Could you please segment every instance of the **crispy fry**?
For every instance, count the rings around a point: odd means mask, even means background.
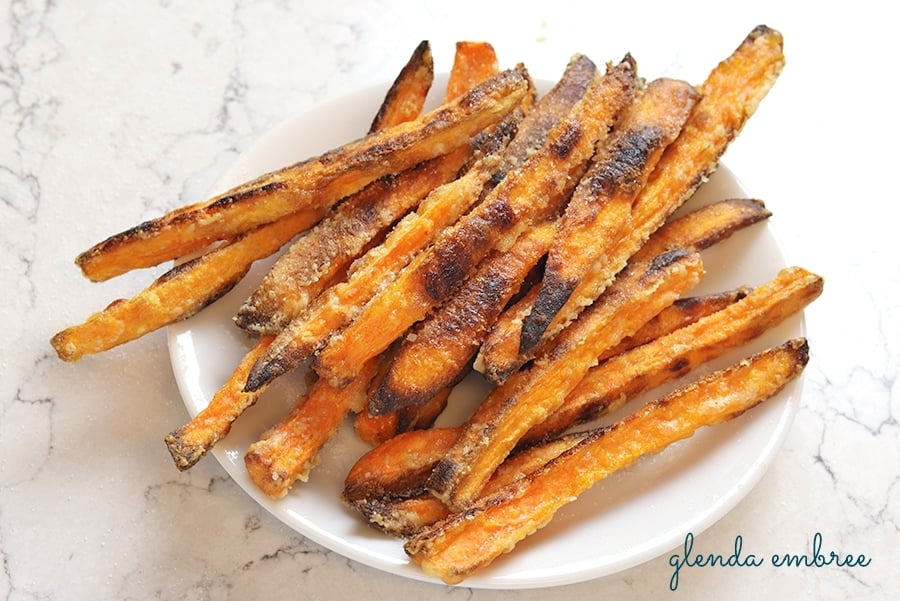
[[[448,583],[457,583],[503,554],[512,550],[516,544],[548,523],[559,508],[575,499],[601,479],[631,464],[643,456],[659,452],[674,442],[689,437],[699,428],[724,422],[741,414],[774,395],[801,372],[808,360],[808,344],[801,338],[759,354],[650,403],[611,427],[597,430],[578,444],[530,475],[483,499],[472,509],[454,515],[422,531],[407,542],[405,548],[411,559],[422,567],[425,572]]]
[[[270,498],[281,498],[288,493],[297,480],[306,481],[310,470],[318,461],[320,451],[336,433],[348,412],[360,410],[366,398],[366,391],[377,367],[378,359],[371,361],[343,388],[333,388],[325,381],[320,379],[313,383],[307,393],[298,398],[294,407],[280,422],[263,433],[258,441],[249,446],[244,458],[246,468],[252,481]]]
[[[626,337],[617,345],[600,354],[597,361],[602,362],[611,357],[615,356],[639,346],[655,340],[680,328],[691,324],[704,317],[722,309],[745,297],[753,289],[748,286],[742,286],[732,290],[678,299],[671,305],[663,310],[638,330],[634,335]]]
[[[307,307],[309,302],[335,281],[348,265],[404,214],[416,205],[433,189],[454,179],[469,159],[472,149],[464,145],[455,151],[420,164],[400,174],[386,176],[341,202],[330,216],[296,242],[277,260],[253,294],[240,308],[235,319],[238,326],[254,334],[276,334]],[[389,91],[372,125],[371,133],[416,118],[421,110],[433,77],[433,62],[427,42],[422,42]],[[498,73],[497,61],[492,49],[477,43],[459,43],[444,102],[448,102]]]
[[[442,502],[425,491],[424,484],[429,470],[456,440],[462,428],[444,428],[437,436],[430,431],[419,431],[400,437],[367,453],[362,460],[366,470],[351,468],[342,497],[345,503],[359,511],[372,526],[392,536],[410,537],[420,530],[450,515],[450,511]],[[516,452],[504,461],[485,486],[484,495],[490,495],[541,467],[585,438],[588,433],[574,433]],[[408,472],[398,472],[392,467],[411,455],[417,457],[418,463],[408,464]],[[377,475],[386,470],[392,472],[392,478],[381,481]],[[428,443],[427,454],[422,453],[424,443]]]
[[[645,184],[666,147],[676,138],[699,97],[695,89],[685,82],[663,78],[652,81],[618,121],[607,143],[600,147],[588,171],[580,182],[566,208],[560,227],[560,235],[550,249],[542,281],[531,310],[522,321],[519,352],[524,355],[531,353],[540,341],[549,322],[564,304],[596,260],[610,249],[627,223],[633,201]]]
[[[577,54],[567,65],[559,81],[524,117],[515,130],[511,142],[503,129],[490,132],[491,137],[501,142],[481,141],[485,153],[476,164],[458,179],[433,191],[415,212],[403,219],[382,244],[369,252],[354,264],[348,279],[327,290],[310,309],[290,323],[273,344],[269,352],[252,371],[247,386],[251,390],[302,364],[327,341],[330,336],[341,329],[357,315],[362,306],[396,275],[418,252],[431,242],[435,234],[455,222],[479,197],[503,181],[507,173],[520,165],[537,148],[544,144],[547,134],[580,99],[596,75],[596,66],[586,57]]]
[[[719,201],[697,209],[677,219],[668,222],[650,236],[647,242],[633,255],[632,260],[643,260],[672,248],[685,246],[698,250],[703,250],[727,238],[737,231],[768,218],[771,214],[762,201],[755,199],[737,198]]]
[[[570,296],[563,308],[558,311],[543,334],[545,339],[551,339],[604,289],[612,277],[678,207],[682,205],[717,167],[719,159],[728,145],[737,135],[776,80],[784,64],[781,33],[764,26],[756,27],[732,54],[716,66],[698,89],[702,96],[678,137],[665,151],[646,186],[635,201],[629,226],[610,252],[600,258]],[[499,383],[526,360],[518,354],[518,338],[521,321],[530,310],[536,294],[530,294],[502,315],[479,355],[475,367]],[[513,336],[513,342],[501,340]]]
[[[263,337],[257,343],[245,356],[224,385],[215,394],[208,405],[189,422],[166,436],[165,443],[178,469],[185,470],[196,464],[216,443],[227,435],[235,419],[256,402],[264,389],[248,393],[242,389],[247,375],[258,355],[264,352],[273,337]]]
[[[434,74],[433,56],[430,44],[426,39],[418,44],[410,58],[398,75],[386,94],[385,98],[375,116],[369,130],[370,134],[392,126],[412,120],[418,117],[423,108],[428,93],[433,82]]]
[[[217,240],[232,238],[248,230],[298,211],[327,209],[340,199],[361,189],[378,178],[407,169],[423,161],[442,155],[468,142],[476,133],[500,120],[516,108],[529,90],[529,79],[522,69],[505,71],[455,100],[423,115],[414,121],[403,123],[344,145],[318,156],[261,176],[197,206],[178,210],[115,235],[80,254],[75,262],[91,280],[103,280],[136,268],[149,266],[194,252]]]
[[[470,154],[470,147],[463,146],[448,154],[420,164],[400,174],[379,179],[339,204],[334,212],[291,245],[277,260],[251,295],[239,309],[235,318],[235,324],[254,335],[277,334],[315,298],[345,272],[347,266],[385,233],[388,227],[421,201],[434,188],[454,179]]]
[[[507,252],[495,251],[480,264],[475,272],[452,298],[417,326],[411,335],[406,338],[392,359],[387,371],[369,400],[369,412],[378,415],[389,413],[410,405],[421,405],[460,377],[477,350],[490,325],[519,287],[523,279],[550,247],[556,231],[556,222],[552,221],[535,227],[522,235]]]
[[[361,411],[354,417],[354,431],[360,439],[374,446],[382,443],[399,434],[414,430],[430,428],[447,406],[452,389],[448,387],[439,391],[430,399],[421,405],[409,406],[381,415],[373,415],[366,410]]]
[[[610,359],[593,368],[567,397],[562,406],[531,430],[522,440],[532,442],[557,434],[573,426],[616,410],[635,395],[687,374],[698,366],[757,337],[805,307],[821,294],[824,282],[822,278],[801,268],[784,268],[773,280],[751,291],[745,298],[672,333]]]
[[[490,43],[478,41],[458,41],[456,45],[453,65],[450,72],[447,87],[446,96],[448,100],[461,96],[471,88],[474,82],[479,82],[489,78],[499,71],[498,60],[494,49]]]
[[[560,335],[529,369],[518,372],[492,391],[466,423],[463,435],[450,452],[436,466],[428,481],[430,490],[451,508],[463,509],[475,500],[490,475],[516,445],[524,434],[558,408],[568,394],[596,362],[598,355],[634,332],[677,298],[698,283],[702,276],[702,263],[698,254],[678,250],[665,253],[648,262],[636,263],[623,272],[594,305]]]
[[[569,115],[548,134],[547,144],[501,182],[482,203],[441,235],[383,290],[370,301],[344,331],[331,337],[314,359],[316,372],[337,385],[351,377],[361,363],[380,353],[412,325],[426,316],[431,309],[447,300],[484,257],[493,249],[507,250],[522,231],[556,211],[568,197],[593,154],[596,143],[604,138],[618,114],[632,100],[637,83],[634,62],[629,56],[591,86]]]
[[[84,323],[66,329],[54,335],[51,342],[59,357],[66,361],[77,361],[87,354],[98,353],[136,339],[150,332],[194,315],[230,290],[246,273],[253,261],[273,254],[298,231],[310,225],[305,212],[293,214],[278,222],[258,228],[201,256],[175,266],[134,297],[118,300],[91,316]]]

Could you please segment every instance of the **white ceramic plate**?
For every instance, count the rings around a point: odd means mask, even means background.
[[[537,588],[565,584],[609,575],[678,548],[688,531],[697,534],[725,515],[754,486],[771,463],[796,412],[802,385],[799,378],[774,398],[730,423],[708,429],[597,484],[577,501],[564,507],[547,527],[519,544],[516,549],[462,584],[470,587],[504,589]],[[405,556],[401,543],[367,527],[357,514],[341,505],[339,497],[346,471],[368,447],[356,439],[349,423],[323,451],[322,460],[307,483],[298,483],[286,498],[274,502],[259,492],[249,479],[243,464],[243,453],[264,429],[274,423],[303,389],[303,374],[293,374],[274,383],[261,400],[238,420],[230,434],[211,452],[230,475],[254,500],[300,534],[355,561],[405,577],[429,581]],[[261,261],[234,290],[198,316],[169,328],[169,346],[174,373],[187,409],[192,416],[202,410],[252,344],[230,321],[240,303],[251,293],[269,263]],[[364,134],[384,94],[385,86],[375,86],[323,104],[276,129],[240,157],[211,192],[219,192],[259,174],[324,151]],[[707,275],[696,293],[724,290],[745,284],[757,285],[773,278],[785,262],[770,224],[757,224],[704,253]],[[749,345],[711,364],[709,368],[724,366],[747,354],[804,334],[803,316],[798,315]],[[747,195],[733,174],[721,167],[683,209],[728,197]],[[453,394],[460,400],[458,413],[442,417],[440,424],[459,423],[486,388],[473,377]],[[435,89],[441,90],[447,78],[436,78]]]

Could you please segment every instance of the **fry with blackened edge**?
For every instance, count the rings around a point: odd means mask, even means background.
[[[292,411],[276,424],[263,433],[258,441],[250,445],[245,455],[244,460],[247,471],[254,484],[270,498],[281,498],[288,493],[297,480],[306,481],[310,471],[318,461],[321,450],[335,434],[348,413],[360,410],[366,398],[368,385],[377,368],[378,359],[374,359],[365,366],[352,381],[342,388],[334,388],[325,381],[320,379],[311,384],[310,389],[298,398]]]
[[[264,389],[248,393],[243,390],[247,375],[258,355],[264,352],[273,337],[263,337],[257,343],[244,357],[225,383],[216,393],[207,406],[186,424],[166,436],[165,442],[177,468],[184,471],[196,464],[216,443],[227,435],[236,419],[249,407],[255,404]]]
[[[389,89],[371,124],[369,132],[373,133],[394,125],[412,120],[418,117],[424,106],[426,98],[433,82],[434,74],[434,67],[432,51],[428,40],[423,40],[417,46]]]
[[[715,425],[737,417],[775,394],[800,374],[808,361],[808,345],[804,339],[796,339],[753,356],[650,403],[608,428],[601,428],[530,475],[483,499],[470,509],[453,515],[416,534],[404,547],[412,561],[420,565],[424,572],[454,585],[514,548],[517,543],[546,525],[560,508],[576,499],[597,482],[647,455],[660,452],[673,443],[691,436],[701,427]]]
[[[525,433],[561,406],[567,395],[596,363],[599,354],[635,332],[645,323],[699,282],[704,272],[699,254],[679,250],[665,253],[648,262],[633,264],[618,277],[613,285],[538,357],[531,368],[518,372],[492,391],[467,421],[459,441],[436,466],[428,481],[430,490],[452,508],[462,511],[477,499],[485,482]]]
[[[536,226],[522,235],[508,252],[494,251],[478,266],[475,272],[449,300],[423,321],[404,340],[395,354],[369,401],[368,412],[378,415],[392,412],[407,406],[424,404],[442,389],[456,381],[470,363],[489,327],[512,296],[517,292],[522,281],[549,248],[556,232],[556,222],[552,221]]]
[[[687,374],[699,366],[754,339],[800,311],[821,295],[824,278],[799,267],[781,269],[775,278],[753,290],[742,299],[693,323],[608,360],[591,369],[558,409],[523,437],[523,442],[533,442],[562,432],[578,424],[615,411],[636,395]]]
[[[732,54],[715,66],[698,90],[701,96],[676,140],[666,149],[650,179],[633,204],[629,225],[610,252],[601,256],[571,294],[563,307],[557,312],[544,332],[544,339],[551,339],[600,294],[615,273],[621,270],[628,260],[667,219],[678,208],[686,201],[717,167],[719,159],[731,141],[736,137],[774,83],[784,66],[783,41],[780,32],[760,25],[752,31]],[[501,316],[480,353],[475,365],[490,378],[500,382],[525,361],[519,352],[518,336],[521,322],[531,309],[534,296],[528,295]],[[513,345],[502,341],[513,336]]]
[[[484,200],[452,227],[445,231],[380,293],[370,301],[344,331],[331,337],[314,359],[315,371],[336,385],[352,376],[360,364],[383,351],[406,330],[451,296],[485,256],[495,248],[506,251],[525,229],[555,213],[568,198],[594,152],[596,144],[606,137],[609,128],[623,109],[633,98],[637,84],[634,61],[628,56],[592,85],[570,113],[548,135],[547,143],[517,170],[509,174]]]
[[[561,220],[560,233],[549,252],[540,288],[531,310],[523,319],[519,352],[528,355],[541,340],[548,323],[564,304],[596,260],[614,244],[622,228],[627,227],[633,201],[645,184],[666,147],[676,138],[699,97],[695,89],[683,81],[663,78],[652,81],[618,120],[610,137],[598,150],[589,169],[576,188]]]
[[[263,226],[209,252],[175,266],[134,297],[115,301],[80,324],[65,329],[53,336],[50,342],[62,360],[77,361],[85,355],[102,352],[194,315],[227,292],[243,278],[254,261],[273,254],[299,230],[310,225],[306,213],[294,213],[276,223]]]
[[[501,73],[454,100],[407,123],[402,123],[341,146],[320,155],[263,175],[198,205],[178,210],[115,235],[80,254],[75,262],[91,280],[103,280],[136,268],[147,267],[194,252],[217,240],[229,239],[264,223],[271,222],[297,211],[325,209],[383,176],[401,172],[421,162],[441,155],[469,142],[476,133],[501,120],[518,106],[529,90],[529,79],[523,69],[512,69]]]
[[[548,133],[582,97],[596,75],[596,66],[586,57],[577,54],[567,65],[559,81],[524,117],[513,130],[503,129],[504,122],[488,133],[489,137],[482,145],[489,150],[460,178],[436,189],[422,202],[418,209],[401,220],[382,244],[368,252],[353,265],[346,280],[326,290],[309,309],[294,319],[278,336],[267,355],[261,359],[251,372],[247,385],[250,390],[265,384],[303,363],[325,344],[331,335],[345,327],[359,312],[364,304],[401,271],[417,253],[431,243],[436,233],[453,224],[481,197],[501,183],[509,172],[521,165],[534,151],[545,143]]]

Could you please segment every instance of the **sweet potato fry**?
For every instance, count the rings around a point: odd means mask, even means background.
[[[555,220],[526,231],[507,252],[495,251],[487,257],[453,297],[417,326],[404,341],[392,359],[386,372],[369,400],[368,411],[376,415],[389,413],[410,405],[421,405],[459,378],[479,347],[489,327],[505,305],[517,291],[523,279],[550,247],[556,231]]]
[[[436,466],[428,481],[430,490],[453,509],[462,510],[478,498],[484,484],[525,433],[561,406],[565,398],[596,362],[599,354],[635,332],[655,315],[700,281],[702,274],[702,263],[698,254],[678,250],[665,253],[648,262],[636,263],[623,272],[612,286],[538,357],[531,368],[516,373],[489,394],[466,423],[459,441]]]
[[[748,286],[742,286],[732,290],[678,299],[639,329],[634,335],[626,337],[617,345],[600,354],[597,361],[601,362],[639,346],[655,340],[680,328],[691,324],[704,317],[722,309],[745,297],[753,289]]]
[[[700,365],[757,337],[805,307],[821,294],[824,282],[821,277],[798,267],[782,269],[775,278],[752,291],[745,298],[699,320],[653,341],[610,359],[591,369],[558,409],[530,431],[522,440],[534,442],[559,433],[573,426],[616,410],[635,395],[685,375]]]
[[[281,498],[288,493],[297,480],[306,481],[310,471],[318,461],[320,451],[335,434],[348,412],[360,410],[367,396],[366,391],[377,368],[378,359],[369,362],[344,388],[333,388],[325,381],[320,379],[314,382],[308,391],[299,398],[291,412],[275,425],[261,435],[260,440],[249,446],[244,458],[247,471],[254,484],[270,498]]]
[[[618,121],[610,137],[593,158],[591,166],[575,190],[562,218],[559,235],[550,250],[540,287],[531,310],[522,321],[519,353],[526,355],[531,353],[539,342],[549,322],[564,304],[598,257],[604,255],[617,239],[622,228],[626,227],[632,203],[645,184],[666,147],[676,138],[699,97],[695,89],[683,81],[661,78],[651,82]]]
[[[354,431],[361,440],[374,446],[382,443],[400,434],[414,430],[431,428],[437,419],[447,406],[452,389],[448,387],[439,391],[430,399],[421,405],[407,406],[382,415],[373,415],[367,410],[360,411],[354,418]]]
[[[431,242],[435,234],[453,223],[481,197],[501,183],[508,172],[518,167],[537,148],[543,145],[549,132],[581,98],[596,75],[596,66],[586,56],[578,55],[570,60],[559,81],[518,123],[511,141],[502,128],[490,132],[493,140],[482,141],[482,154],[478,162],[460,178],[435,190],[422,203],[416,212],[404,218],[381,245],[370,251],[355,263],[347,279],[326,291],[312,307],[292,321],[278,337],[267,354],[252,371],[247,386],[251,390],[302,364],[327,341],[329,337],[350,322],[369,299],[398,273],[414,256]]]
[[[415,206],[435,188],[454,179],[472,151],[468,146],[463,146],[450,153],[422,163],[395,176],[386,176],[341,202],[332,213],[295,242],[277,259],[252,294],[239,309],[235,318],[236,325],[254,335],[277,334],[315,298],[345,272],[346,268],[408,211]]]
[[[76,259],[76,263],[91,280],[103,280],[136,268],[150,266],[194,252],[217,240],[232,238],[255,227],[300,210],[322,210],[385,175],[401,172],[423,161],[442,155],[466,143],[478,132],[499,121],[516,108],[529,90],[529,80],[523,69],[506,70],[458,98],[410,122],[400,124],[342,146],[318,156],[261,176],[197,206],[176,211],[113,236],[82,253]]]
[[[675,247],[687,247],[698,250],[703,250],[727,238],[737,231],[768,218],[771,214],[762,201],[755,199],[738,198],[719,201],[697,209],[664,225],[650,236],[646,243],[633,255],[632,260],[643,260]]]
[[[273,337],[263,337],[257,343],[245,356],[224,385],[215,394],[208,405],[186,424],[167,435],[165,442],[178,470],[185,470],[196,464],[216,443],[227,435],[235,419],[256,402],[264,389],[248,393],[242,389],[247,375],[258,355],[264,352]]]
[[[720,423],[738,416],[774,395],[801,372],[808,360],[808,344],[801,338],[759,354],[650,403],[611,427],[598,430],[530,475],[483,499],[472,509],[451,516],[422,531],[406,542],[405,548],[411,559],[428,574],[449,583],[458,583],[499,556],[512,550],[516,544],[548,523],[559,508],[575,499],[601,479],[633,463],[643,456],[660,452],[672,443],[691,436],[699,428]]]
[[[468,161],[473,149],[468,145],[414,167],[400,174],[386,176],[341,202],[332,213],[282,254],[249,299],[240,308],[234,320],[238,326],[256,335],[278,333],[345,270],[348,265],[404,214],[416,205],[433,189],[454,179]],[[416,118],[421,110],[433,77],[433,62],[428,42],[422,42],[391,87],[372,125],[370,134]],[[448,102],[497,74],[499,70],[492,48],[481,43],[459,43],[444,102]]]
[[[345,483],[344,502],[360,512],[368,523],[385,533],[398,537],[410,537],[423,528],[449,516],[451,512],[440,500],[423,491],[429,465],[433,466],[444,452],[452,445],[461,428],[440,429],[440,436],[433,436],[431,431],[416,431],[375,449],[364,456],[365,471],[352,468]],[[579,432],[560,437],[519,451],[507,458],[495,472],[484,488],[484,495],[492,494],[513,482],[530,474],[584,439],[589,434]],[[393,466],[410,454],[417,456],[421,462],[410,466],[407,473],[395,472]],[[380,481],[377,475],[383,470],[391,471],[394,475],[390,480]],[[429,445],[427,456],[417,452],[427,440]]]
[[[599,140],[604,139],[609,128],[623,108],[632,100],[637,84],[635,66],[631,57],[627,57],[589,88],[570,114],[548,134],[547,144],[527,160],[520,169],[510,173],[484,200],[452,227],[445,231],[381,292],[371,300],[345,330],[332,336],[314,359],[316,372],[336,385],[352,376],[360,364],[383,351],[406,330],[451,296],[485,256],[495,248],[506,251],[526,228],[555,212],[568,197],[583,172]]]
[[[633,204],[630,224],[611,252],[601,256],[554,317],[544,332],[544,339],[552,338],[605,288],[611,276],[623,268],[627,261],[665,221],[674,211],[684,203],[715,169],[722,154],[732,140],[736,137],[774,83],[784,65],[781,33],[764,26],[756,27],[732,54],[717,65],[698,89],[702,97],[696,105],[677,139],[666,149],[650,179]],[[518,333],[521,329],[521,322],[531,309],[536,295],[528,295],[501,316],[478,357],[475,365],[490,378],[500,381],[525,361],[518,353]],[[513,342],[502,340],[511,337]]]
[[[473,82],[479,82],[494,76],[499,70],[498,58],[492,45],[482,41],[458,41],[456,45],[453,65],[449,75],[446,94],[447,100],[451,100],[465,93],[473,86]]]
[[[307,212],[291,214],[280,221],[252,230],[231,242],[220,246],[203,255],[175,266],[134,297],[115,301],[104,309],[94,314],[81,324],[70,327],[54,335],[51,342],[59,357],[66,361],[77,361],[87,354],[99,353],[138,338],[150,332],[194,315],[230,290],[246,273],[253,261],[273,254],[297,232],[310,225]]]
[[[410,121],[418,117],[422,110],[428,93],[432,85],[434,76],[433,56],[429,41],[424,40],[419,43],[391,86],[374,118],[369,130],[370,133],[378,132],[392,126]]]

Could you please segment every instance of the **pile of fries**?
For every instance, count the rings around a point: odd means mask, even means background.
[[[258,259],[281,253],[233,319],[256,342],[203,411],[164,439],[178,469],[188,469],[203,457],[278,377],[301,368],[314,375],[291,411],[246,450],[245,465],[254,483],[271,498],[281,498],[314,467],[324,446],[349,416],[359,437],[373,446],[348,472],[342,499],[378,530],[405,539],[405,551],[425,572],[448,583],[460,582],[548,522],[556,511],[607,475],[706,426],[730,419],[779,392],[809,361],[806,340],[791,340],[675,389],[611,425],[578,427],[617,410],[634,398],[744,344],[802,309],[822,293],[823,278],[798,267],[784,268],[769,281],[695,297],[689,293],[705,275],[700,252],[771,215],[760,200],[731,198],[673,216],[717,167],[720,158],[771,87],[784,65],[781,34],[760,25],[699,84],[640,77],[632,55],[601,68],[585,55],[574,55],[554,87],[541,96],[523,65],[502,71],[490,43],[459,42],[442,105],[422,112],[435,75],[430,45],[420,43],[391,87],[367,134],[334,150],[258,177],[210,200],[180,209],[113,236],[79,255],[75,263],[95,282],[174,259],[177,265],[133,298],[119,301],[51,339],[60,358],[70,361],[114,347],[200,311],[233,287]],[[489,393],[462,426],[434,427],[456,385],[474,371],[492,385]]]

